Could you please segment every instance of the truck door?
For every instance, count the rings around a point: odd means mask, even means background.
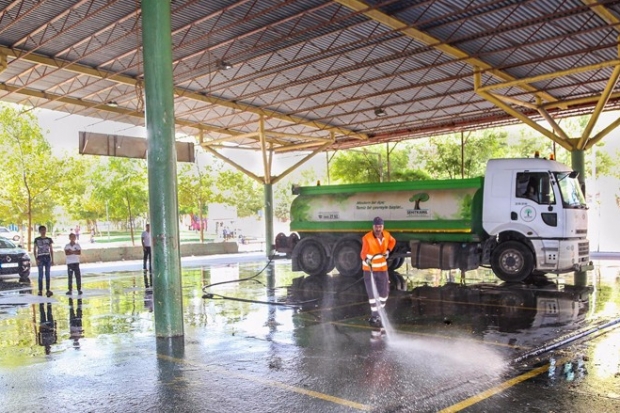
[[[536,172],[532,171],[516,172],[516,181],[512,217],[513,222],[517,222],[527,227],[527,235],[532,238],[554,238],[562,236],[562,226],[560,222],[563,218],[561,205],[556,204],[556,197],[551,179],[551,175],[546,171]]]

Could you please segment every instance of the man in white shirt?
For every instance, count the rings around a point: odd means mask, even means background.
[[[68,290],[67,295],[71,295],[72,293],[73,276],[75,276],[77,290],[79,295],[82,295],[81,282],[81,273],[79,265],[80,261],[81,249],[80,245],[76,241],[76,235],[72,232],[69,236],[70,242],[64,246],[64,251],[66,256],[66,260],[68,275]]]
[[[142,232],[141,239],[143,250],[143,269],[146,273],[147,267],[147,259],[149,264],[149,272],[151,275],[150,281],[152,286],[152,277],[151,254],[151,242],[150,225],[146,223],[146,229]],[[148,289],[148,281],[145,273],[145,285]]]

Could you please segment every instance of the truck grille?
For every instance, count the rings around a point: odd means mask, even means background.
[[[578,243],[578,250],[579,256],[589,255],[589,242]]]

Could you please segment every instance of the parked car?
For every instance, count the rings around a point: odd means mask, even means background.
[[[30,270],[31,266],[30,257],[25,249],[19,247],[11,240],[6,238],[0,237],[0,275],[9,274],[18,274],[21,282],[25,282],[29,281]]]
[[[0,227],[0,237],[2,237],[15,241],[15,242],[19,242],[21,238],[20,234],[14,231],[12,231],[6,227]]]

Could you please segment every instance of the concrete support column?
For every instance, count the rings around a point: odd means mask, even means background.
[[[183,322],[178,214],[175,140],[175,125],[173,91],[170,1],[141,1],[142,31],[145,89],[145,103],[148,149],[149,211],[150,209],[153,262],[153,273],[155,331],[157,337],[175,337],[184,335]]]
[[[267,184],[267,182],[264,186],[265,218],[265,237],[266,253],[267,257],[271,256],[273,252],[274,235],[273,218],[273,189],[272,184]]]
[[[584,150],[573,149],[571,152],[571,165],[572,169],[579,172],[579,176],[578,178],[582,191],[585,195],[586,191],[585,182],[586,173],[585,172],[585,154]],[[587,285],[587,271],[574,271],[574,286],[583,286]]]

